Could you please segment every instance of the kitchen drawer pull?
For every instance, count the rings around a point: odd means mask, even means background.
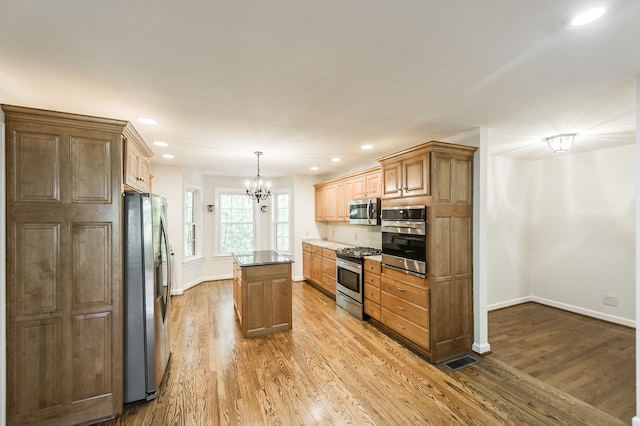
[[[405,288],[397,287],[397,290],[401,292],[405,292],[407,290],[403,289]]]
[[[399,305],[397,307],[398,309],[403,311],[406,310],[405,308]]]
[[[398,323],[397,326],[401,329],[405,329],[405,327]]]

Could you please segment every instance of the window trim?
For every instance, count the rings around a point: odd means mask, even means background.
[[[203,207],[202,203],[203,197],[203,189],[199,186],[191,184],[184,184],[183,191],[182,216],[183,238],[182,244],[185,245],[186,241],[186,231],[185,233],[186,218],[185,214],[186,206],[184,202],[184,197],[187,191],[194,192],[194,202],[193,209],[194,213],[195,235],[194,234],[195,242],[195,254],[188,257],[185,250],[183,259],[183,263],[187,263],[202,257],[203,243],[203,212],[202,214]]]
[[[241,188],[217,187],[214,192],[217,207],[215,209],[214,240],[214,244],[213,257],[231,257],[233,253],[227,252],[220,252],[220,218],[221,204],[220,195],[246,195],[245,189]],[[253,224],[254,248],[256,244],[257,230],[257,208],[252,203],[253,219],[252,226]]]
[[[273,190],[271,204],[272,208],[271,223],[270,225],[271,229],[270,235],[272,244],[269,245],[274,248],[272,249],[277,251],[277,235],[276,231],[277,217],[277,196],[285,194],[288,196],[288,211],[289,215],[288,219],[289,229],[289,233],[288,237],[289,241],[289,250],[285,252],[278,252],[287,255],[292,255],[292,206],[291,192],[289,189]]]

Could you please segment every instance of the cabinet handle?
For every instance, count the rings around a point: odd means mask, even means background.
[[[405,329],[405,327],[398,323],[397,326],[402,329]]]
[[[401,292],[405,292],[407,290],[403,289],[405,288],[397,287],[397,290]]]
[[[397,307],[398,309],[403,311],[406,310],[405,308],[399,305]]]

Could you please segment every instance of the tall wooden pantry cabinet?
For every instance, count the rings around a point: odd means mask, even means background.
[[[6,125],[6,156],[7,386],[7,424],[67,425],[91,422],[116,415],[122,411],[123,398],[122,233],[123,149],[131,142],[147,147],[129,122],[3,105]]]
[[[423,278],[383,266],[381,275],[380,322],[384,327],[422,352],[428,354],[432,362],[439,362],[470,351],[473,341],[472,211],[473,175],[473,155],[477,148],[432,141],[380,159],[382,170],[382,207],[393,206],[427,206],[427,277]]]

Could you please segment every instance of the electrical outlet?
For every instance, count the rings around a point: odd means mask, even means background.
[[[603,295],[603,304],[616,307],[618,306],[618,298],[617,296],[607,295]]]

